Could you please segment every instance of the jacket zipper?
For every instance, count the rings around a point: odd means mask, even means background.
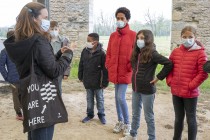
[[[134,78],[135,86],[135,92],[137,92],[137,90],[136,77],[138,72],[139,64],[140,58],[139,60],[140,56],[140,52],[138,56],[137,66],[135,74],[135,80]]]

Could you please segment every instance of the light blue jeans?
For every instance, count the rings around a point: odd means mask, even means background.
[[[97,106],[98,112],[98,116],[105,116],[104,109],[105,111],[104,106],[104,102],[103,89],[86,89],[87,95],[87,116],[91,118],[95,117],[94,116],[94,95],[96,96]]]
[[[115,100],[117,113],[118,117],[118,121],[123,121],[125,125],[126,124],[129,124],[129,115],[128,108],[125,95],[126,95],[126,91],[128,86],[127,84],[115,84]]]
[[[156,139],[155,134],[155,125],[154,116],[153,107],[155,96],[155,94],[144,94],[136,92],[133,92],[132,95],[132,117],[131,130],[130,132],[131,136],[135,137],[137,135],[137,131],[140,126],[140,118],[141,114],[142,104],[143,102],[143,106],[145,118],[147,125],[147,133],[149,137],[149,139],[147,140],[154,140]]]

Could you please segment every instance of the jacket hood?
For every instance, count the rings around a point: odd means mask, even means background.
[[[12,61],[18,64],[21,64],[26,58],[30,53],[31,55],[32,48],[34,43],[39,36],[40,35],[36,35],[32,36],[32,37],[21,41],[15,42],[15,37],[13,36],[4,41],[4,43],[6,50],[7,51],[9,56]]]

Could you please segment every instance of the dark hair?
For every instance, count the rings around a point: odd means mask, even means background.
[[[51,28],[58,27],[59,27],[58,22],[56,21],[50,21],[50,26]]]
[[[9,38],[14,35],[14,30],[9,30],[7,33],[7,38]]]
[[[96,33],[92,33],[88,34],[88,36],[93,38],[94,41],[99,41],[99,35]]]
[[[131,61],[132,65],[135,65],[137,61],[139,53],[140,53],[140,63],[148,63],[152,58],[152,50],[156,49],[155,48],[154,39],[153,33],[149,30],[141,30],[137,33],[136,37],[136,41],[135,46],[132,53]],[[137,45],[138,35],[141,34],[142,32],[144,36],[145,46],[146,47],[144,47],[140,50]]]
[[[121,7],[117,9],[115,13],[115,16],[116,18],[118,13],[123,13],[128,21],[129,20],[130,20],[131,17],[130,10],[125,7]]]
[[[40,11],[43,9],[45,9],[45,6],[43,4],[36,2],[31,2],[27,4],[22,8],[22,9],[19,14],[16,20],[15,31],[15,40],[18,41],[26,39],[31,37],[36,33],[42,34],[43,35],[47,38],[50,39],[50,37],[49,33],[42,31],[39,25],[34,20],[34,18],[38,18],[39,14],[40,16]]]

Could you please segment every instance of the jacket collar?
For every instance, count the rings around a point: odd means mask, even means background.
[[[200,46],[195,42],[193,46],[190,48],[185,48],[183,44],[180,45],[180,49],[186,51],[193,51],[197,50],[204,49],[204,46]]]
[[[117,28],[116,31],[119,35],[123,35],[127,33],[128,33],[128,32],[130,29],[128,22],[124,28]]]

